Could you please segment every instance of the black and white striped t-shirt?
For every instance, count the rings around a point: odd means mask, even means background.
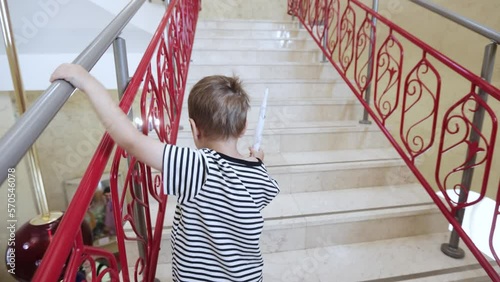
[[[171,237],[173,253],[172,267],[174,281],[232,281],[262,281],[263,261],[259,245],[259,241],[264,221],[260,212],[279,192],[278,184],[268,174],[262,161],[247,161],[230,157],[209,149],[195,149],[166,145],[164,155],[163,168],[164,190],[166,194],[177,196],[177,204]]]

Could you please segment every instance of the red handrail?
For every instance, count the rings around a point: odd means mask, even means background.
[[[99,249],[83,245],[80,226],[113,150],[115,146],[114,142],[106,132],[103,137],[67,210],[33,280],[34,281],[57,281],[61,275],[69,256],[69,263],[65,270],[64,281],[74,281],[78,267],[86,261],[90,262],[93,272],[93,281],[100,281],[105,274],[109,275],[113,281],[130,281],[125,244],[125,240],[139,241],[145,248],[145,256],[135,262],[134,281],[154,281],[159,252],[167,197],[161,193],[161,176],[154,177],[150,168],[132,158],[125,179],[125,186],[118,190],[118,177],[120,162],[127,154],[120,148],[116,149],[111,171],[111,185],[112,199],[120,258],[121,276],[118,264],[113,254]],[[141,91],[141,116],[143,121],[142,132],[148,134],[149,119],[154,119],[152,125],[160,141],[172,144],[176,142],[184,94],[200,4],[200,0],[172,0],[155,33],[141,61],[120,102],[121,109],[127,114],[137,93]],[[133,211],[140,208],[144,210],[147,235],[138,234]],[[105,258],[111,266],[97,276],[94,264],[96,256]],[[156,222],[151,222],[151,201],[157,201],[159,206]],[[134,183],[140,185],[142,196],[136,195],[131,187]],[[124,224],[131,225],[134,235],[125,235]]]
[[[288,0],[288,13],[297,17],[311,35],[333,66],[344,80],[426,190],[443,214],[451,224],[488,274],[495,281],[500,281],[500,276],[463,229],[455,217],[458,210],[475,205],[484,198],[487,188],[495,189],[499,179],[498,170],[492,168],[493,161],[499,162],[499,158],[495,159],[494,151],[498,135],[498,119],[491,107],[493,103],[500,106],[500,90],[382,16],[357,0]],[[473,187],[463,187],[459,179],[463,172],[474,168],[476,176],[481,179],[475,181],[480,193],[479,199],[473,200],[466,199],[464,203],[451,200],[447,191],[461,189],[467,193]],[[441,93],[442,86],[448,83],[441,75],[446,72],[454,74],[467,84],[467,88],[462,95],[455,93]],[[493,237],[495,233],[496,221],[500,213],[500,186],[497,191],[496,204],[490,231],[490,247],[496,261],[500,266],[500,261],[493,245]],[[424,153],[427,159],[434,157],[435,170],[433,175],[426,176],[417,165],[417,161]],[[485,127],[482,131],[472,123],[472,116],[481,109],[485,114]],[[409,48],[416,49],[421,56],[417,58],[418,63],[407,64],[408,58],[404,52]],[[370,82],[373,87],[374,99],[372,103],[366,102],[362,97]],[[453,94],[456,101],[449,105],[442,102],[444,95]],[[462,156],[465,161],[459,165],[449,159],[451,155]],[[387,124],[396,120],[399,128],[398,132],[392,133]],[[470,142],[469,138],[471,131],[479,135],[479,142]],[[489,101],[485,102],[478,94],[480,88],[488,95]],[[441,190],[445,198],[443,202],[436,194],[437,189]],[[373,61],[373,68],[368,73],[369,61]],[[373,19],[379,20],[377,25],[373,25]],[[475,163],[468,163],[475,158]],[[381,40],[376,36],[384,36]]]

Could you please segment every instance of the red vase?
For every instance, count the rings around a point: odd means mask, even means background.
[[[12,271],[8,271],[19,281],[31,281],[53,237],[62,218],[62,216],[57,219],[46,224],[34,224],[28,222],[21,226],[15,233],[15,240],[9,241],[6,253],[7,270],[12,269],[13,257],[15,260],[15,269]],[[92,233],[90,228],[84,220],[81,227],[83,239],[85,245],[92,245]],[[64,275],[64,268],[61,274],[61,280]]]

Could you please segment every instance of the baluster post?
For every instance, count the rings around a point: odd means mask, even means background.
[[[368,105],[370,104],[371,94],[372,83],[370,82],[369,82],[365,91],[365,95],[364,99]],[[373,49],[375,46],[371,43],[374,42],[375,34],[375,33],[373,29],[371,29],[370,34],[369,56],[371,56]],[[371,121],[368,119],[369,117],[368,111],[364,108],[363,117],[359,122],[361,124],[371,124]],[[373,70],[373,62],[374,58],[372,57],[371,57],[368,63],[367,78],[371,77]],[[373,0],[372,3],[372,7],[373,11],[378,12],[379,6],[379,1],[377,0]],[[377,22],[377,18],[376,17],[372,17],[372,22],[373,26],[376,26]]]
[[[113,43],[114,58],[117,83],[118,97],[121,100],[130,80],[128,68],[128,64],[126,46],[126,40],[118,36]],[[138,205],[135,205],[134,214],[134,221],[136,224],[138,234],[147,240],[147,231],[144,211],[142,207]],[[142,188],[140,184],[139,185],[134,177],[132,181],[135,195],[141,202],[143,199]],[[142,243],[138,241],[138,245],[139,255],[146,261],[146,254],[145,247]],[[133,174],[136,175],[139,170],[137,163],[134,163]],[[133,121],[133,111],[132,107],[128,113],[129,120]],[[130,166],[131,162],[130,156],[127,156],[127,164]],[[114,215],[118,217],[122,215]]]
[[[497,45],[497,43],[493,42],[485,46],[485,48],[481,72],[481,76],[486,82],[491,82],[495,60]],[[459,246],[459,236],[455,229],[451,233],[449,243],[443,243],[441,246],[441,251],[452,258],[463,258],[465,255],[464,251]],[[472,166],[463,172],[461,183],[458,204],[466,203],[467,199],[468,191],[465,190],[470,188],[473,180],[474,168]],[[480,107],[474,114],[473,120],[473,124],[481,133],[484,119],[484,108]],[[480,135],[475,130],[471,130],[469,139],[472,144],[476,143],[480,141]],[[465,208],[458,210],[455,217],[459,224],[462,225],[465,212]],[[486,102],[488,94],[483,90],[479,88],[478,93],[479,97]],[[469,160],[468,164],[474,164],[476,161],[476,154]],[[468,151],[466,156],[470,155]]]

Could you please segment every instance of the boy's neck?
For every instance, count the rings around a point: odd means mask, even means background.
[[[240,154],[237,148],[237,144],[238,140],[237,138],[230,138],[226,140],[207,140],[201,144],[204,147],[234,158],[247,160],[249,158]]]

